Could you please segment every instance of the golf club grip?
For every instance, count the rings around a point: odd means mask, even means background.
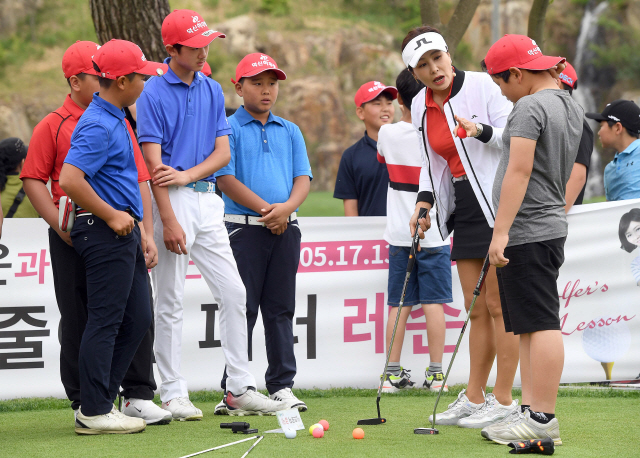
[[[479,279],[473,294],[477,296],[479,295],[483,285],[486,278],[487,273],[490,267],[489,254],[487,254],[485,258]]]
[[[415,260],[417,249],[420,239],[419,235],[418,230],[420,226],[418,221],[423,218],[428,214],[428,210],[425,208],[420,208],[418,218],[417,220],[411,247],[409,257],[407,268],[407,273],[411,273],[415,264]]]

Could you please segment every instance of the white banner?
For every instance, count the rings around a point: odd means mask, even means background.
[[[387,244],[382,239],[385,217],[369,218],[300,218],[302,237],[301,262],[297,279],[296,314],[294,319],[295,349],[298,371],[295,381],[298,388],[358,387],[375,388],[384,365],[384,333],[387,314]],[[565,364],[562,383],[605,380],[605,366],[612,369],[612,379],[635,378],[640,371],[640,290],[631,272],[631,264],[640,250],[629,253],[621,249],[618,233],[621,216],[640,205],[640,200],[617,203],[585,205],[569,216],[569,235],[565,248],[565,260],[558,283],[565,348]],[[51,271],[46,223],[42,220],[8,219],[4,223],[0,245],[0,399],[35,396],[65,396],[59,377],[58,313]],[[191,390],[218,389],[224,363],[219,341],[216,314],[218,308],[196,268],[191,266],[187,276],[184,303],[184,332],[182,369]],[[413,370],[413,380],[421,386],[423,372],[429,361],[425,320],[421,308],[416,307],[408,323],[402,358],[403,367]],[[454,264],[453,269],[453,303],[446,305],[447,331],[444,365],[448,364],[466,314],[463,310],[463,298]],[[267,367],[262,323],[259,319],[254,331],[252,371],[258,380],[259,388],[264,388],[263,375]],[[448,384],[467,383],[469,369],[468,336],[464,337],[450,376]],[[495,366],[488,384],[495,382]]]

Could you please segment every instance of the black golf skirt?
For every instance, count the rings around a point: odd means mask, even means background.
[[[453,243],[451,253],[451,260],[468,259],[484,259],[487,254],[492,237],[493,229],[489,226],[471,185],[468,180],[454,182],[455,200],[455,210],[447,223],[448,227],[453,229]]]

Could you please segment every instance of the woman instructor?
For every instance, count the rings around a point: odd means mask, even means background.
[[[429,209],[436,204],[437,222],[420,219],[421,229],[425,232],[431,225],[444,238],[453,231],[452,260],[456,262],[467,311],[491,241],[495,214],[491,198],[491,191],[502,147],[502,133],[512,106],[487,74],[463,71],[454,67],[445,40],[437,29],[423,25],[410,31],[402,42],[402,57],[410,72],[426,86],[412,101],[412,121],[420,137],[423,159],[417,203],[410,225],[414,229],[420,206]],[[478,298],[470,318],[471,324],[469,336],[470,370],[468,385],[446,411],[436,416],[436,423],[471,428],[482,428],[502,420],[518,409],[518,401],[512,399],[511,391],[518,364],[518,338],[512,333],[505,332],[495,267],[491,267],[486,278],[485,287]],[[497,354],[497,377],[493,393],[485,395],[487,380]],[[464,128],[468,138],[463,140],[455,134],[459,125]]]

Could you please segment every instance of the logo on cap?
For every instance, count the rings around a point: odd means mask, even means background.
[[[385,87],[383,84],[377,81],[374,81],[374,85],[370,88],[369,87],[368,92],[374,92],[378,90],[384,89]]]
[[[192,16],[193,23],[197,23],[199,18],[197,17],[199,16]]]
[[[414,48],[414,51],[418,49],[423,44],[427,45],[433,42],[431,41],[426,41],[426,38],[423,38],[419,40],[415,43],[417,44],[416,48]]]
[[[261,55],[260,59],[263,60],[268,60],[269,58],[269,57],[265,55]]]
[[[617,117],[612,115],[608,115],[609,118],[617,122],[620,122],[620,119]]]

